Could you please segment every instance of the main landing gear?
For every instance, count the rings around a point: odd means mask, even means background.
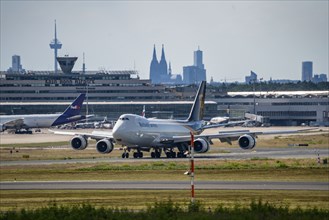
[[[143,158],[143,152],[139,151],[135,152],[133,154],[134,159],[135,158]]]
[[[169,151],[167,151],[166,154],[167,158],[177,158],[175,157],[180,158],[186,158],[187,156],[188,155],[184,154],[185,153],[181,151],[176,153],[177,152],[175,152],[171,150]]]
[[[124,152],[122,155],[122,158],[129,158],[129,153],[128,152]]]
[[[156,149],[155,151],[151,153],[151,157],[154,158],[160,158],[161,156],[161,150]]]
[[[135,152],[134,151],[133,156],[135,158],[143,158],[143,152],[142,152],[139,150]],[[130,149],[126,150],[128,149],[124,149],[124,152],[122,154],[122,158],[129,158],[129,153]]]

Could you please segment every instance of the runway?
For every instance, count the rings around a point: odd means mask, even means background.
[[[190,181],[25,181],[23,182],[0,182],[0,189],[3,190],[186,190],[190,189]],[[258,181],[195,181],[195,189],[204,190],[314,190],[329,191],[329,186],[328,182],[280,182]]]
[[[207,160],[238,160],[258,158],[276,159],[299,158],[313,158],[317,161],[318,155],[322,158],[329,158],[329,149],[310,149],[306,147],[289,147],[287,148],[260,148],[250,151],[243,150],[238,148],[220,148],[220,150],[227,151],[230,153],[218,153],[196,154],[195,159],[196,161]],[[61,164],[84,163],[101,163],[99,162],[108,163],[123,163],[143,162],[152,162],[161,161],[166,162],[183,161],[187,161],[189,158],[172,158],[174,159],[165,158],[163,154],[161,158],[151,158],[148,154],[143,158],[136,159],[132,158],[124,159],[116,157],[111,157],[111,155],[107,158],[74,159],[50,160],[30,160],[10,161],[4,161],[0,160],[0,166],[32,165],[44,165]]]

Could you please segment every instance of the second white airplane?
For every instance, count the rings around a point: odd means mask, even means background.
[[[168,158],[181,158],[186,156],[185,152],[187,152],[190,144],[190,131],[195,135],[194,146],[195,153],[203,153],[208,152],[212,143],[211,139],[218,138],[223,142],[227,142],[231,144],[231,141],[238,140],[239,146],[243,149],[251,149],[256,146],[256,135],[295,133],[300,132],[305,130],[285,131],[259,132],[251,132],[247,130],[241,131],[231,131],[221,132],[214,134],[201,134],[205,129],[214,127],[213,125],[209,126],[202,120],[204,111],[204,106],[206,86],[205,80],[200,85],[192,107],[189,116],[186,120],[149,119],[139,115],[133,114],[124,114],[120,116],[111,133],[105,132],[95,131],[91,133],[78,133],[58,131],[53,131],[55,134],[74,135],[70,143],[73,149],[78,150],[82,150],[86,148],[88,144],[88,138],[97,139],[96,148],[99,153],[110,153],[114,148],[114,144],[118,145],[125,146],[125,150],[121,158],[128,158],[130,150],[134,150],[133,158],[143,158],[143,151],[151,152],[151,158],[160,158],[163,150]],[[178,152],[173,151],[178,148]]]

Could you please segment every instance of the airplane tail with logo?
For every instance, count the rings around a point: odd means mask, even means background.
[[[206,85],[206,81],[202,81],[197,92],[193,105],[191,109],[190,114],[187,120],[188,121],[198,121],[202,120],[204,115],[204,111],[205,105],[204,106],[205,99]]]
[[[83,93],[79,95],[72,103],[63,113],[63,115],[70,116],[80,115],[81,110],[83,102],[85,98],[86,94]]]
[[[81,120],[86,118],[86,116],[84,116],[80,115],[81,110],[83,102],[85,98],[86,94],[82,93],[83,94],[80,94],[64,112],[56,119],[52,125],[53,126],[59,125],[76,121]]]

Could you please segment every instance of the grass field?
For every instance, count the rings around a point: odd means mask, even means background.
[[[37,181],[58,180],[189,180],[187,176],[182,174],[189,169],[188,158],[186,161],[177,161],[173,162],[165,161],[154,162],[150,161],[110,163],[90,163],[56,164],[39,166],[33,165],[1,166],[0,181],[24,181],[33,180]],[[115,207],[124,207],[135,210],[139,210],[157,201],[166,201],[170,199],[183,205],[189,202],[190,194],[189,190],[98,190],[0,190],[0,210],[16,210],[22,208],[34,209],[39,207],[43,207],[50,203],[55,202],[61,205],[80,204],[86,202],[96,206]],[[224,160],[196,161],[195,180],[252,180],[275,181],[314,181],[329,182],[329,170],[328,165],[318,164],[316,158],[310,159],[281,159],[254,158],[247,160]],[[249,205],[251,201],[261,199],[272,204],[280,204],[304,208],[314,207],[329,210],[329,191],[265,190],[197,190],[196,195],[197,201],[201,201],[205,206],[213,208],[219,205],[230,207],[238,205],[245,206]],[[0,145],[0,157],[1,161],[66,159],[83,158],[120,157],[122,151],[114,151],[109,155],[99,154],[93,147],[84,151],[75,151],[69,148],[67,142],[54,142],[50,143],[19,144],[11,145]],[[272,139],[259,139],[257,147],[286,147],[290,144],[308,143],[310,149],[325,148],[329,147],[329,134],[319,134],[315,135],[302,135],[285,137],[277,136]],[[215,141],[215,145],[210,152],[230,153],[230,150],[221,151],[221,147],[229,145]]]
[[[116,207],[120,208],[124,207],[129,209],[138,210],[142,209],[158,201],[164,201],[171,200],[182,205],[187,204],[190,200],[190,190],[98,190],[21,190],[17,191],[1,190],[0,193],[1,198],[0,203],[1,207],[1,211],[13,209],[22,209],[20,208],[32,209],[45,206],[54,202],[58,204],[67,205],[87,203],[100,207]],[[238,205],[242,207],[248,206],[251,201],[260,199],[271,204],[288,206],[295,209],[298,206],[305,209],[315,207],[328,210],[329,200],[328,192],[318,191],[302,191],[294,190],[290,191],[278,190],[197,190],[195,196],[196,200],[202,203],[207,207],[214,208],[220,205],[227,207],[232,207]]]
[[[94,163],[59,164],[36,166],[2,166],[0,174],[0,181],[25,181],[40,180],[44,181],[51,180],[186,180],[187,178],[183,173],[190,168],[188,160],[185,162],[145,162],[123,163],[118,164],[112,163]],[[195,175],[198,180],[247,180],[290,181],[329,181],[329,170],[328,165],[318,164],[315,159],[282,159],[278,160],[270,159],[253,159],[249,160],[237,160],[199,161],[195,163]]]

